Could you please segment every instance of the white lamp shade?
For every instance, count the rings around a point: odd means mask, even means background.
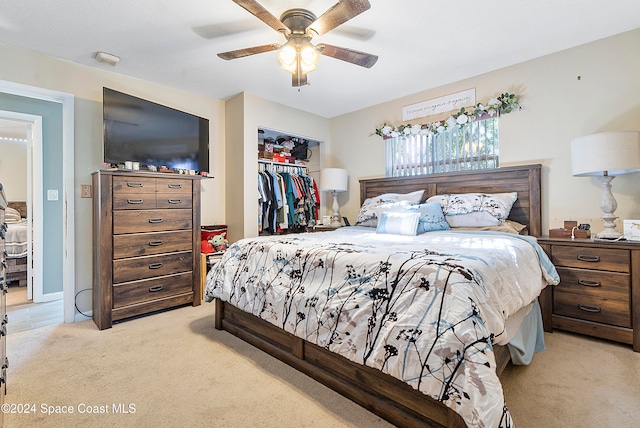
[[[609,175],[614,176],[622,174],[640,171],[640,131],[615,131],[588,135],[571,140],[572,172],[574,176],[600,176]]]
[[[347,191],[348,181],[348,175],[346,169],[336,168],[323,168],[320,173],[320,182],[321,190],[324,191],[343,192]]]

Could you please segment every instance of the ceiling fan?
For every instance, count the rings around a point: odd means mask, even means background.
[[[331,57],[367,68],[371,67],[377,62],[378,56],[350,49],[324,44],[313,45],[310,39],[324,34],[369,9],[372,5],[366,0],[341,0],[329,9],[318,18],[311,12],[305,9],[295,8],[283,12],[279,19],[269,12],[255,0],[232,0],[237,4],[262,21],[277,31],[283,34],[287,41],[284,45],[275,43],[218,53],[218,57],[226,60],[230,60],[261,53],[279,50],[278,57],[283,68],[292,74],[292,86],[297,87],[308,84],[307,74],[315,69],[319,54]]]

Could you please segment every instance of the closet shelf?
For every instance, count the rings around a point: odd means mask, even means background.
[[[272,165],[286,166],[291,167],[309,168],[308,165],[299,164],[295,163],[282,162],[272,161],[262,159],[258,159],[259,164],[260,163]]]

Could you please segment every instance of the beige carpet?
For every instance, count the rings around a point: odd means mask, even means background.
[[[387,423],[357,405],[229,334],[213,329],[213,305],[205,303],[199,307],[187,307],[118,324],[109,330],[98,331],[92,321],[50,326],[9,335],[7,342],[9,359],[7,404],[35,404],[35,414],[5,414],[5,427],[103,427],[112,426],[145,427],[389,427]],[[630,347],[592,340],[563,333],[547,335],[548,350],[538,355],[531,366],[508,368],[504,378],[507,403],[518,427],[630,427],[640,421],[640,354],[631,352]],[[73,414],[46,414],[42,410],[62,411],[60,406],[72,406]],[[93,406],[103,414],[86,413]],[[114,413],[118,408],[129,412]]]

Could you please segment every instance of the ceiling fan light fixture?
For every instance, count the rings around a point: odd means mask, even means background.
[[[300,57],[300,62],[301,68],[303,72],[307,73],[316,69],[316,65],[319,59],[319,55],[317,49],[311,43],[307,42],[301,46],[299,53]]]
[[[292,41],[288,41],[285,45],[281,47],[278,53],[278,58],[280,62],[283,69],[291,73],[295,73],[297,66],[297,59],[298,53],[296,47]]]

